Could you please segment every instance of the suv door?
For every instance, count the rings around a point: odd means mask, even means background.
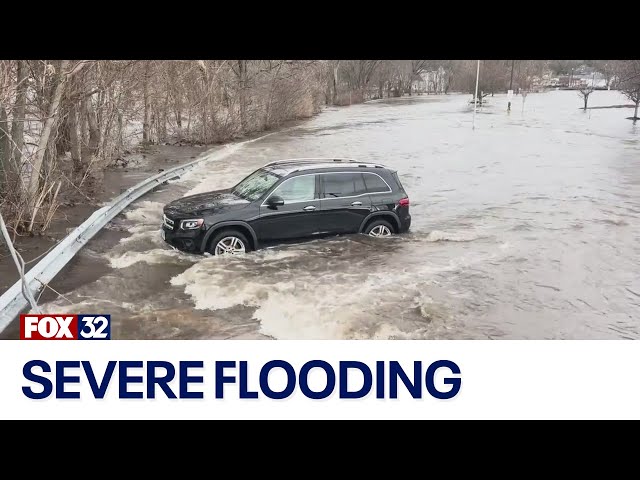
[[[317,232],[317,216],[320,210],[318,179],[316,174],[305,174],[288,178],[277,185],[261,204],[259,216],[252,224],[257,236],[261,240],[275,240],[297,238],[309,236]],[[284,205],[276,206],[267,206],[267,200],[274,195],[280,196],[284,201]]]
[[[367,192],[365,183],[361,172],[334,172],[320,174],[321,190],[321,222],[322,229],[332,233],[357,233],[363,220],[371,211],[372,207],[370,198]]]

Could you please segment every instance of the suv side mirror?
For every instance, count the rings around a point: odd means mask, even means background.
[[[273,208],[275,207],[284,205],[284,201],[280,196],[274,195],[270,197],[269,197],[266,203],[269,207]]]

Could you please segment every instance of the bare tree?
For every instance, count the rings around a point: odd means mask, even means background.
[[[568,75],[572,73],[575,69],[584,62],[581,60],[552,60],[549,65],[549,68],[555,73],[559,75]]]
[[[0,63],[0,201],[1,201],[4,191],[7,178],[10,170],[11,156],[10,149],[11,147],[6,106],[10,101],[13,86],[12,75],[13,61],[2,60]]]
[[[11,132],[12,144],[12,158],[14,167],[20,165],[23,145],[24,145],[24,126],[28,72],[27,61],[23,60],[17,60],[16,96],[13,111],[13,119]]]
[[[384,98],[386,93],[387,98],[391,95],[392,81],[394,74],[394,67],[392,62],[388,61],[382,61],[379,65],[374,74],[374,78],[372,79],[372,83],[377,86],[377,91],[376,98]]]
[[[343,67],[340,72],[345,83],[350,90],[357,95],[356,98],[360,101],[364,101],[368,95],[368,89],[374,77],[374,73],[381,62],[380,60],[352,60],[348,61],[343,61]]]
[[[413,94],[412,93],[412,84],[413,80],[420,80],[423,78],[423,74],[428,71],[433,70],[430,60],[411,60],[411,77],[408,90],[409,95]]]
[[[10,138],[7,115],[4,105],[0,104],[0,193],[3,189],[3,185],[7,182],[5,180],[9,173],[10,169],[10,158],[11,154],[10,145]]]
[[[485,60],[481,62],[481,79],[479,85],[480,90],[492,94],[505,91],[508,84],[507,76],[508,68],[508,61],[500,60]]]
[[[638,109],[640,102],[640,60],[627,60],[618,62],[617,70],[618,82],[618,87],[620,91],[635,104],[635,110],[632,118],[635,123],[638,119]]]
[[[42,164],[48,147],[51,133],[53,126],[57,118],[58,108],[66,82],[66,70],[69,63],[68,60],[63,60],[60,64],[60,70],[57,81],[50,104],[47,117],[45,119],[37,150],[33,164],[28,188],[28,192],[31,200],[35,200],[38,193]]]
[[[144,62],[143,85],[143,102],[144,106],[143,123],[143,143],[150,143],[150,114],[151,110],[150,101],[149,84],[151,80],[151,66],[152,62],[148,60]]]
[[[179,86],[180,76],[178,72],[178,62],[169,62],[168,73],[169,90],[171,98],[173,101],[173,113],[175,117],[176,127],[176,136],[179,143],[182,139],[182,132],[183,124],[182,126],[183,103],[183,91]]]
[[[396,61],[392,61],[392,67],[393,71],[392,78],[392,89],[395,96],[399,97],[410,91],[412,81],[414,77],[412,61],[402,60],[398,60]]]
[[[424,72],[431,70],[433,70],[432,66],[431,61],[427,60],[411,60],[411,64],[412,74],[419,75]]]
[[[243,135],[247,130],[247,85],[248,79],[247,60],[237,60],[237,73],[234,69],[238,79],[239,114],[240,118],[240,130]]]
[[[485,97],[492,93],[504,90],[506,85],[507,69],[504,61],[488,60],[482,60],[480,64],[480,70],[478,80],[478,102],[481,106]],[[455,67],[457,72],[455,76],[456,83],[456,87],[460,90],[473,95],[475,100],[477,64],[476,60],[459,61]]]
[[[548,62],[537,60],[519,60],[514,64],[517,65],[514,77],[514,86],[522,90],[531,90],[533,83],[535,77],[541,78]]]
[[[331,77],[332,81],[332,104],[336,104],[338,92],[338,71],[340,64],[340,60],[337,60],[332,66],[332,73]]]
[[[578,95],[583,99],[584,103],[584,111],[586,111],[587,110],[588,100],[589,95],[594,91],[594,85],[592,84],[590,85],[585,85],[578,88]]]

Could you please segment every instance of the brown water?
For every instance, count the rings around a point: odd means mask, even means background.
[[[394,338],[475,339],[615,339],[640,337],[640,124],[634,127],[625,109],[579,110],[581,102],[575,92],[560,91],[528,95],[522,109],[522,98],[517,96],[511,114],[506,114],[506,96],[489,97],[489,104],[477,113],[474,131],[468,96],[414,97],[328,110],[308,123],[252,142],[214,151],[212,160],[187,177],[137,202],[91,242],[57,282],[64,295],[44,307],[48,312],[111,313],[114,338],[265,338],[288,339]],[[396,167],[411,200],[412,228],[409,234],[388,239],[374,239],[358,235],[278,246],[234,258],[201,257],[173,251],[161,241],[159,234],[163,204],[187,194],[228,187],[256,168],[276,158],[338,156],[370,160]],[[590,99],[591,106],[627,103],[617,92],[595,92]]]

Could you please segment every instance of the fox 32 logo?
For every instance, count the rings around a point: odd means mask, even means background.
[[[32,315],[23,313],[20,317],[20,340],[111,340],[111,320],[109,314],[82,314],[72,315],[66,314],[62,315],[44,314]]]

